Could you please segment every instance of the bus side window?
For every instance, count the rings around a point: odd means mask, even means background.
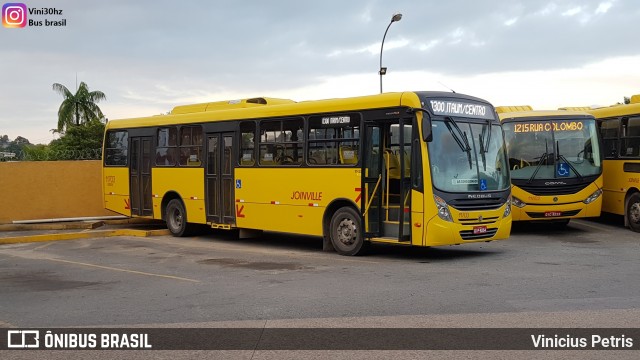
[[[243,122],[240,124],[241,142],[241,150],[239,153],[240,158],[238,163],[242,166],[253,166],[255,163],[255,137],[256,123],[252,121],[247,122]]]
[[[605,158],[613,158],[617,157],[618,153],[618,141],[620,119],[607,119],[600,122],[600,131],[603,139],[603,143]]]
[[[180,155],[179,164],[182,166],[187,166],[194,167],[201,166],[202,146],[203,139],[202,134],[202,128],[199,126],[185,126],[180,129]]]
[[[177,129],[174,127],[167,127],[165,128],[159,128],[157,132],[157,141],[155,162],[156,166],[175,166],[176,162],[177,133]]]
[[[621,156],[636,157],[640,156],[640,117],[631,117],[633,118],[623,119],[624,138],[622,139]]]
[[[107,133],[107,141],[105,145],[105,166],[127,166],[128,144],[128,131],[111,131]]]

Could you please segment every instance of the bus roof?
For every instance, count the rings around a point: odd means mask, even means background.
[[[585,112],[590,110],[593,108],[586,106],[582,107],[564,107],[558,108],[558,110],[571,111],[580,111]]]
[[[640,95],[633,95],[630,99],[630,104],[618,104],[606,107],[591,109],[588,112],[593,115],[597,118],[605,118],[621,116],[632,115],[636,115],[640,114]]]
[[[584,111],[555,110],[533,110],[531,111],[526,111],[504,112],[498,114],[501,121],[509,119],[537,118],[541,118],[545,117],[554,118],[573,117],[577,116],[588,117],[592,117],[594,116]]]
[[[171,115],[190,113],[213,111],[238,108],[245,108],[255,106],[267,105],[288,104],[296,103],[292,100],[260,97],[256,98],[234,100],[213,102],[177,106],[171,111]]]
[[[499,106],[495,108],[498,114],[503,113],[512,112],[529,111],[533,111],[532,107],[528,105],[521,105],[517,106]]]
[[[443,98],[464,99],[483,102],[489,105],[485,100],[461,94],[446,92],[437,92],[399,92],[357,97],[297,102],[291,100],[268,98],[257,98],[233,101],[225,101],[179,106],[174,108],[170,115],[159,115],[127,119],[111,120],[106,125],[107,129],[130,128],[187,124],[193,123],[277,117],[285,117],[312,114],[356,111],[375,108],[389,108],[403,106],[422,108],[421,99],[425,97],[432,98]]]

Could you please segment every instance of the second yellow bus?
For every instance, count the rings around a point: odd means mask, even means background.
[[[602,200],[601,194],[603,185],[601,143],[594,117],[584,112],[570,111],[535,111],[529,106],[504,106],[496,108],[503,125],[511,173],[512,191],[512,213],[513,221],[546,221],[565,226],[572,218],[596,217],[600,215]]]

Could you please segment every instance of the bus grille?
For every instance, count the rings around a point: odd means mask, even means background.
[[[465,240],[469,241],[472,240],[477,240],[489,238],[493,237],[496,233],[498,229],[496,228],[489,228],[485,233],[479,234],[475,234],[474,235],[473,230],[464,230],[460,231],[460,235],[464,241]]]
[[[547,217],[545,216],[545,212],[526,212],[527,215],[532,218],[544,218],[551,219],[554,217]],[[566,211],[560,212],[559,218],[560,217],[574,216],[576,215],[582,210],[580,209],[576,210]]]
[[[487,217],[480,220],[477,218],[473,218],[467,219],[469,218],[462,219],[464,218],[459,218],[458,220],[461,224],[468,225],[474,225],[491,224],[495,222],[500,218],[496,216],[497,217]]]
[[[504,199],[496,198],[490,199],[458,199],[450,201],[449,205],[458,210],[463,211],[495,210],[500,207],[504,204]]]
[[[545,185],[539,186],[527,185],[515,184],[520,188],[534,195],[541,196],[565,195],[577,193],[587,187],[591,183],[587,182],[586,183],[569,185],[555,185],[551,186]]]

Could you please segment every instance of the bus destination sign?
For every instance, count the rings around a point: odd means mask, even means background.
[[[495,114],[489,106],[482,104],[466,102],[443,100],[429,100],[428,102],[434,115],[453,116],[459,116],[486,119],[495,119]]]
[[[584,127],[583,122],[577,121],[566,121],[562,122],[545,122],[523,123],[515,123],[514,130],[515,133],[542,132],[559,131],[582,131]]]

